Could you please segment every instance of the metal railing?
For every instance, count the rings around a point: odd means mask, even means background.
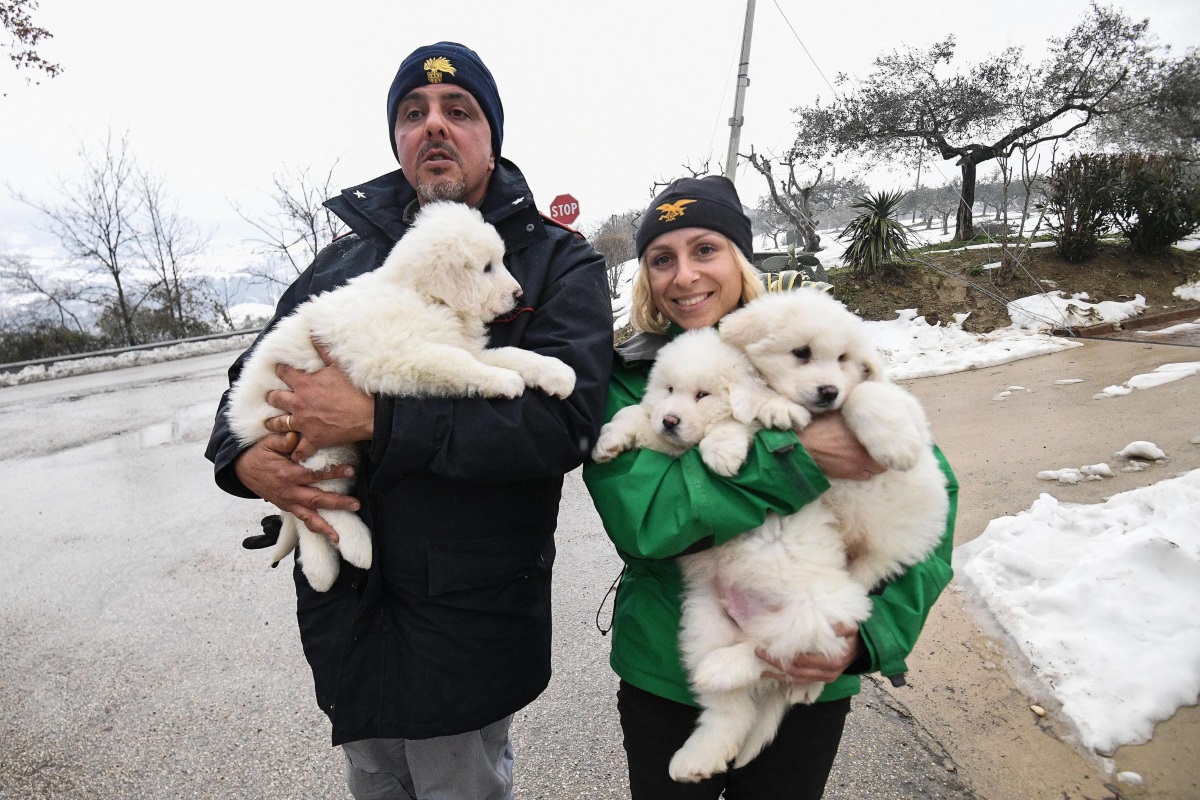
[[[15,372],[31,366],[47,365],[91,358],[120,355],[124,353],[162,348],[182,344],[228,338],[249,334],[257,334],[263,329],[259,327],[159,342],[82,353],[61,355],[47,358],[0,364],[0,372]]]

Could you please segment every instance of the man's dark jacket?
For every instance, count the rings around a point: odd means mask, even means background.
[[[301,641],[314,675],[318,704],[331,717],[334,745],[365,738],[427,738],[479,729],[527,705],[546,687],[550,674],[551,621],[550,595],[555,529],[563,475],[582,463],[601,424],[612,354],[611,311],[603,259],[577,235],[542,219],[522,175],[512,163],[499,159],[480,211],[505,239],[507,267],[525,291],[517,311],[489,325],[490,346],[517,346],[562,359],[577,372],[576,391],[564,401],[530,390],[516,400],[376,398],[375,432],[356,482],[364,519],[373,531],[374,560],[368,572],[344,563],[335,585],[325,594],[313,591],[297,566],[294,570]],[[416,196],[399,171],[343,192],[326,203],[354,232],[326,247],[280,299],[276,321],[307,298],[376,268],[407,228],[403,211]],[[236,496],[254,496],[235,476],[233,464],[241,449],[224,420],[225,393],[207,452],[220,487]],[[229,370],[231,384],[238,376],[245,354]]]

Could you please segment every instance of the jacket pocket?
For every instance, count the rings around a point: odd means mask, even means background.
[[[507,583],[518,579],[548,574],[552,566],[555,553],[553,540],[549,539],[542,548],[527,536],[510,536],[431,542],[428,551],[429,596]]]

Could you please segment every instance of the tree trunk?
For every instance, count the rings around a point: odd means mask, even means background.
[[[810,187],[800,189],[800,206],[802,226],[800,231],[803,241],[803,251],[817,253],[820,249],[820,236],[816,233],[810,197],[814,187]]]
[[[966,241],[974,237],[972,208],[974,201],[976,178],[976,164],[967,156],[963,156],[960,160],[962,183],[961,193],[956,220],[955,240]]]

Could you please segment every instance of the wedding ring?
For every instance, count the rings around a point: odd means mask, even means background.
[[[294,432],[294,428],[292,426],[292,415],[288,414],[285,419],[285,424],[288,432]]]

